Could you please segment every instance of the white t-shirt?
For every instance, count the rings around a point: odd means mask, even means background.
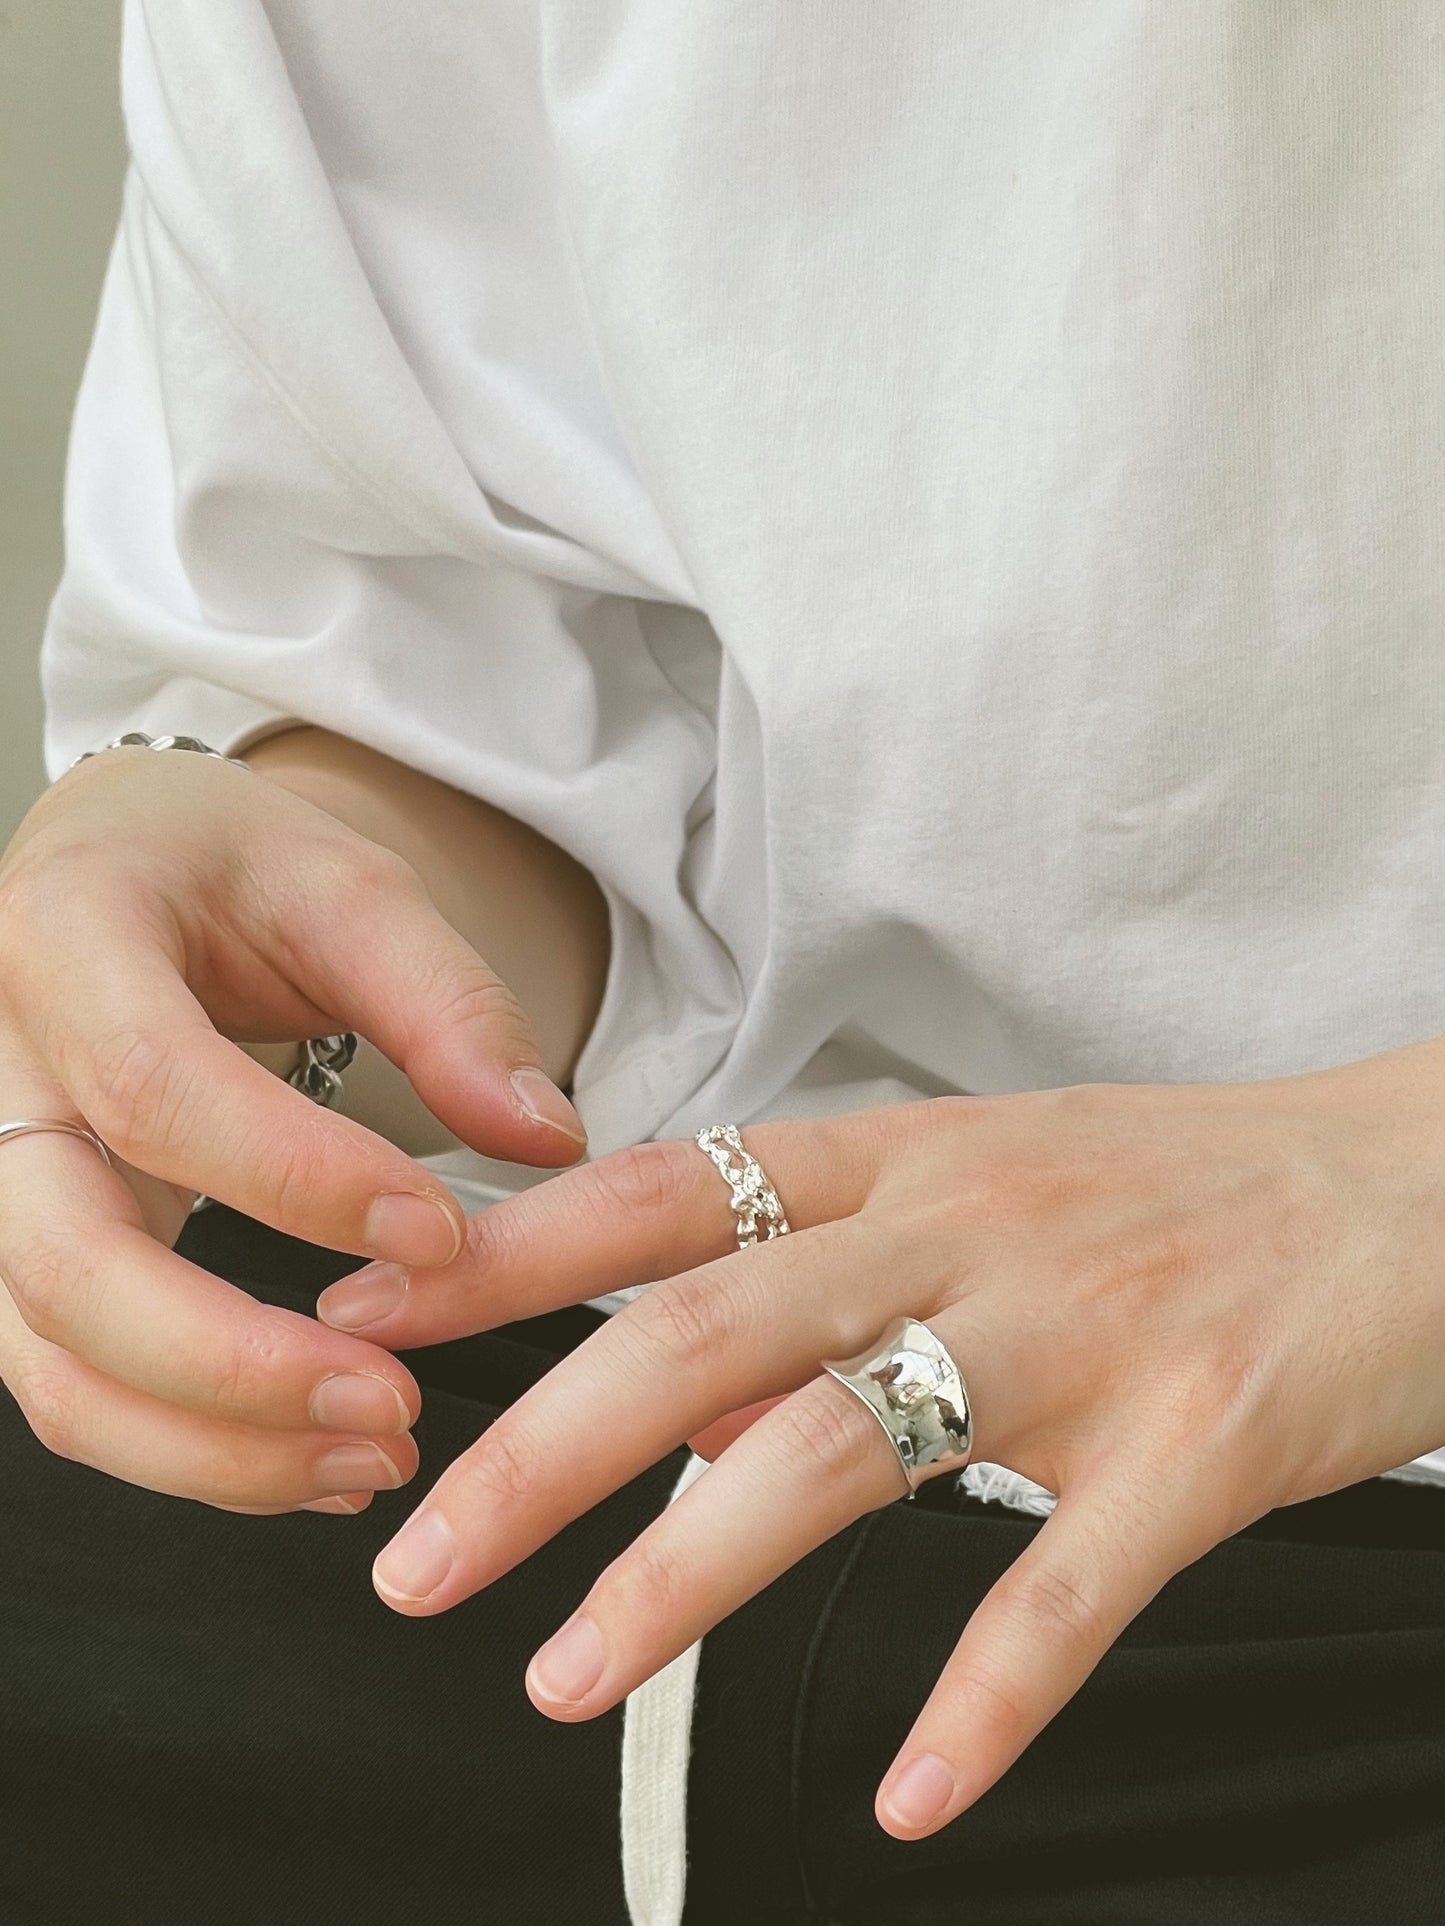
[[[296,719],[336,729],[505,808],[576,855],[606,892],[614,942],[603,1004],[574,1076],[594,1155],[653,1135],[949,1091],[1280,1076],[1445,1033],[1445,563],[1442,559],[1445,30],[1432,0],[1397,5],[925,0],[887,12],[855,0],[622,0],[465,6],[458,0],[129,0],[123,89],[134,162],[75,424],[67,497],[67,564],[42,649],[49,773],[126,727],[189,732],[233,751]],[[464,1152],[430,1160],[469,1202],[535,1176]]]

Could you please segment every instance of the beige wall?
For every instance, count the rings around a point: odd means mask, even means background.
[[[60,492],[66,428],[92,324],[105,256],[117,214],[124,152],[118,102],[118,0],[6,0],[0,7],[0,844],[43,784],[40,744],[41,707],[35,661],[45,612],[61,563]]]

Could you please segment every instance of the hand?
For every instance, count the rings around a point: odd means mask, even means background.
[[[208,756],[135,747],[109,750],[74,767],[40,797],[0,862],[0,1117],[84,1118],[118,1158],[113,1170],[82,1139],[48,1132],[7,1140],[0,1153],[0,1372],[38,1437],[52,1450],[137,1484],[236,1511],[355,1510],[415,1474],[419,1391],[411,1374],[383,1348],[256,1299],[179,1257],[171,1247],[199,1190],[296,1237],[336,1249],[429,1265],[459,1250],[467,1224],[458,1202],[427,1169],[354,1121],[318,1106],[253,1060],[235,1039],[277,1042],[356,1028],[408,1076],[429,1108],[463,1140],[499,1157],[552,1166],[582,1153],[581,1123],[541,1070],[530,1025],[510,992],[442,917],[409,864],[276,783]]]
[[[357,1273],[323,1293],[319,1314],[339,1322],[349,1301],[393,1284],[396,1308],[358,1328],[387,1346],[423,1345],[639,1281],[659,1280],[555,1366],[452,1464],[377,1561],[373,1579],[384,1600],[413,1615],[445,1610],[509,1570],[580,1513],[683,1442],[734,1441],[599,1577],[565,1630],[533,1662],[526,1685],[540,1710],[570,1720],[606,1711],[823,1540],[903,1491],[899,1464],[874,1417],[817,1362],[858,1352],[904,1310],[928,1322],[961,1366],[974,1409],[974,1458],[1012,1466],[1059,1496],[1057,1508],[975,1611],[878,1796],[879,1823],[900,1839],[929,1833],[978,1799],[1082,1683],[1115,1638],[1172,1575],[1266,1511],[1369,1477],[1445,1442],[1445,1040],[1338,1069],[1240,1085],[1083,1085],[1036,1093],[938,1098],[830,1119],[747,1126],[743,1138],[776,1186],[795,1230],[746,1252],[731,1251],[726,1186],[691,1141],[657,1143],[604,1157],[478,1213],[458,1261],[407,1281],[386,1267]]]

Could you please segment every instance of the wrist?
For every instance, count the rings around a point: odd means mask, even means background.
[[[1310,1074],[1326,1107],[1368,1127],[1364,1134],[1381,1147],[1381,1154],[1401,1171],[1417,1160],[1425,1170],[1437,1173],[1440,1186],[1445,1191],[1445,1036],[1438,1036]]]

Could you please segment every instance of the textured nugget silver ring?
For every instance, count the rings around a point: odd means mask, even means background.
[[[788,1232],[790,1228],[778,1196],[756,1159],[745,1148],[735,1124],[716,1124],[696,1132],[695,1140],[730,1186],[730,1205],[736,1220],[738,1248],[746,1249],[756,1245],[760,1235],[766,1240]]]
[[[927,1325],[905,1314],[888,1325],[873,1345],[851,1358],[821,1360],[822,1368],[844,1385],[868,1407],[881,1424],[898,1459],[911,1499],[930,1466],[961,1472],[969,1462],[972,1446],[972,1411],[962,1376],[950,1353]]]

